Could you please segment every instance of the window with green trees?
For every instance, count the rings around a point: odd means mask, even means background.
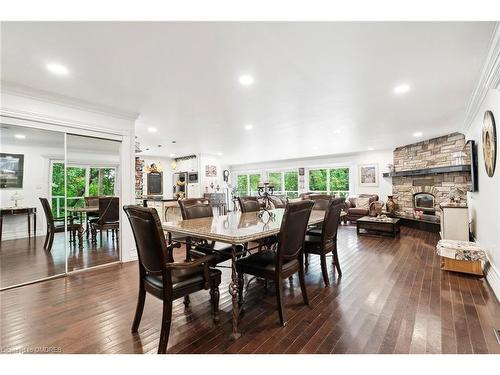
[[[258,194],[258,188],[260,181],[260,174],[238,174],[237,177],[237,192],[239,196],[254,196]]]
[[[117,170],[113,167],[71,166],[66,169],[66,179],[67,185],[66,194],[68,207],[81,207],[85,205],[84,196],[110,196],[115,195],[116,171]],[[63,162],[52,162],[52,173],[51,180],[52,184],[51,191],[51,206],[54,216],[59,217],[64,216],[65,180],[65,170]]]
[[[293,171],[277,172],[268,172],[268,178],[269,182],[273,184],[274,188],[274,194],[279,195],[285,195],[290,198],[294,198],[298,197],[298,171],[294,170]]]
[[[282,172],[269,172],[268,175],[268,181],[273,185],[274,189],[274,194],[282,194]]]
[[[325,169],[319,169],[309,170],[309,190],[315,192],[325,194],[334,194],[343,197],[348,197],[350,188],[349,173],[349,168],[339,168],[329,169],[323,168]]]
[[[237,178],[237,192],[239,196],[244,196],[248,195],[248,175],[244,174],[245,175],[238,175]]]
[[[298,196],[298,172],[296,171],[288,171],[284,173],[284,182],[285,190],[284,192],[288,198],[297,198]]]

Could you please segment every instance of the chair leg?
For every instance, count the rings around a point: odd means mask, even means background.
[[[43,247],[45,250],[47,247],[47,246],[50,234],[49,230],[47,230],[45,240]]]
[[[50,252],[51,251],[54,238],[54,232],[51,231],[50,234],[49,240],[46,250]]]
[[[163,307],[162,324],[161,328],[159,345],[158,350],[158,354],[165,354],[167,350],[169,334],[170,330],[172,313],[172,301],[163,301]]]
[[[131,331],[132,333],[136,333],[138,330],[139,325],[141,320],[144,308],[146,293],[145,289],[144,289],[141,284],[139,291],[136,310],[134,319]]]
[[[325,287],[328,287],[329,285],[329,281],[327,268],[326,261],[326,255],[324,254],[320,254],[321,268],[324,281],[325,285]]]
[[[279,276],[275,282],[276,288],[277,305],[279,316],[281,326],[286,326],[286,323],[287,324],[285,320],[283,308],[282,293],[282,280]]]
[[[243,273],[239,273],[238,276],[238,304],[240,308],[243,304],[243,300],[244,284],[244,275]]]
[[[305,255],[305,268],[308,268],[309,264],[309,255],[307,252]]]
[[[308,299],[306,286],[305,281],[305,273],[303,264],[301,259],[300,263],[299,272],[299,281],[304,302],[307,305],[309,305],[309,301]]]
[[[336,249],[332,251],[333,259],[334,264],[336,269],[337,269],[338,275],[340,278],[342,275],[342,273],[339,261],[338,256],[337,250]]]
[[[217,285],[212,285],[210,291],[211,303],[212,307],[213,319],[214,323],[217,323],[219,320],[219,300],[220,296],[219,289]]]
[[[184,298],[183,304],[185,305],[185,308],[189,308],[190,304],[190,299],[189,295],[185,295]]]

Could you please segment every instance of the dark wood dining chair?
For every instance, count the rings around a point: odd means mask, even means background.
[[[306,259],[306,269],[308,265],[309,254],[315,254],[320,256],[321,267],[324,283],[327,288],[329,285],[329,281],[326,263],[326,255],[331,252],[333,258],[333,262],[337,270],[340,278],[342,274],[338,258],[337,245],[337,233],[340,220],[340,215],[341,211],[344,206],[344,200],[340,198],[329,200],[329,204],[325,213],[325,218],[322,225],[321,231],[319,235],[315,234],[308,234],[305,238],[305,246],[304,250]]]
[[[149,293],[163,301],[163,307],[162,322],[158,350],[159,354],[166,353],[172,317],[172,309],[173,301],[194,292],[210,289],[210,297],[214,322],[218,322],[219,286],[221,282],[221,270],[211,269],[208,265],[212,259],[211,255],[187,262],[175,262],[172,253],[173,246],[168,246],[163,232],[157,211],[153,208],[146,208],[138,206],[123,206],[129,220],[135,240],[138,255],[139,275],[139,290],[137,306],[131,332],[137,333],[144,309],[146,293]]]
[[[90,220],[95,219],[99,217],[99,212],[87,212],[86,215],[86,231],[87,239],[90,231]],[[85,207],[99,207],[99,197],[93,197],[87,196],[89,197],[84,197],[85,205]]]
[[[308,195],[307,199],[312,200],[314,203],[313,210],[321,210],[325,211],[327,208],[329,204],[330,200],[331,200],[336,197],[332,196],[334,195],[318,194],[312,194]]]
[[[100,232],[100,240],[102,245],[102,230],[111,230],[113,239],[115,238],[115,233],[118,239],[119,223],[119,197],[100,197],[98,202],[99,208],[99,218],[91,219],[90,222],[92,237],[92,241],[95,243],[97,240],[97,230],[101,231]]]
[[[309,305],[304,277],[304,238],[313,204],[311,200],[290,203],[286,206],[280,229],[277,251],[265,250],[258,252],[237,260],[236,265],[239,283],[239,300],[240,306],[243,302],[244,274],[248,274],[266,279],[270,279],[275,280],[277,304],[280,322],[282,326],[286,326],[286,320],[284,315],[282,294],[283,280],[298,272],[301,290],[305,305]]]
[[[76,242],[76,233],[78,236],[79,244],[80,248],[83,245],[82,242],[83,229],[80,223],[75,223],[75,217],[71,216],[63,217],[53,217],[52,211],[49,203],[47,198],[38,197],[41,203],[45,214],[47,225],[47,229],[46,236],[44,244],[44,249],[50,252],[52,248],[55,233],[61,233],[65,232],[65,220],[67,220],[67,229],[70,237],[69,240],[71,242]]]
[[[258,197],[251,196],[248,196],[244,197],[238,197],[238,200],[240,208],[243,213],[252,212],[259,212],[261,209],[261,205],[258,199]]]
[[[260,201],[258,197],[252,196],[248,196],[244,197],[238,197],[239,205],[242,213],[256,212],[260,212],[262,206]],[[277,236],[271,236],[257,241],[258,246],[257,247],[259,252],[263,247],[270,248],[276,244],[278,240]],[[248,244],[245,244],[246,249],[248,246]],[[256,249],[252,248],[248,250]]]
[[[186,259],[191,259],[192,256],[197,257],[211,255],[214,257],[211,266],[215,266],[232,258],[232,246],[227,244],[213,241],[208,242],[208,241],[187,237],[186,254]],[[189,198],[187,199],[182,199],[178,201],[180,208],[183,220],[203,218],[213,218],[213,210],[209,200],[202,198]],[[238,252],[242,250],[243,249],[239,249]]]

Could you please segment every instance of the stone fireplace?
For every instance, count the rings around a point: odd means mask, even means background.
[[[418,175],[392,176],[393,194],[397,207],[396,214],[413,215],[415,208],[422,210],[426,214],[440,216],[439,204],[448,200],[448,195],[454,187],[466,191],[470,190],[471,179],[469,171],[448,172],[444,173],[432,171],[432,168],[450,167],[455,165],[455,156],[462,152],[464,157],[463,164],[470,164],[470,155],[466,155],[465,136],[459,133],[454,133],[448,135],[401,147],[394,149],[394,166],[396,172],[406,171],[411,172],[420,171]]]

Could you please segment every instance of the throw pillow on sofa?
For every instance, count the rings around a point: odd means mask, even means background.
[[[370,201],[370,198],[359,197],[357,198],[356,199],[356,208],[369,210]]]

